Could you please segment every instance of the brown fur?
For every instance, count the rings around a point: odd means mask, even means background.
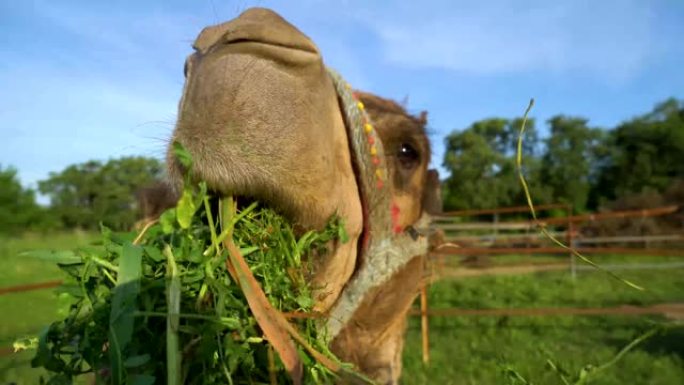
[[[407,313],[417,294],[423,277],[424,256],[417,256],[396,273],[385,285],[373,290],[366,295],[361,306],[352,319],[332,343],[331,349],[344,361],[353,363],[362,371],[380,384],[396,384],[401,373],[401,356],[403,345]]]
[[[195,52],[186,60],[186,81],[179,107],[179,116],[172,140],[180,142],[193,156],[193,168],[185,171],[169,150],[168,158],[169,172],[174,185],[179,186],[183,175],[189,173],[196,180],[204,180],[213,191],[223,194],[248,196],[274,206],[303,229],[320,229],[335,212],[344,218],[350,241],[343,244],[335,243],[330,255],[320,257],[312,283],[316,288],[316,311],[326,311],[336,300],[356,268],[358,244],[363,222],[358,185],[353,170],[347,135],[336,94],[317,48],[304,34],[270,10],[255,8],[226,23],[204,29],[195,42]],[[419,288],[423,266],[423,256],[416,256],[386,284],[367,294],[360,309],[332,345],[333,351],[356,365],[373,379],[395,384],[401,371],[400,364],[406,313]],[[414,117],[396,102],[366,93],[359,93],[382,141],[390,174],[390,189],[394,205],[400,209],[399,225],[403,228],[414,224],[425,210],[432,210],[438,206],[438,179],[427,171],[430,155],[429,143],[425,132],[426,112]],[[402,150],[407,143],[416,152],[415,162],[402,161]],[[424,188],[436,180],[437,187]],[[152,189],[146,193],[160,193]]]

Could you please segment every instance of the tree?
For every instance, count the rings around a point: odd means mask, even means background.
[[[518,177],[515,161],[518,133],[521,123],[520,119],[491,118],[476,122],[465,130],[452,132],[446,139],[446,151],[443,165],[450,173],[444,184],[444,204],[446,210],[473,208],[488,208],[520,204],[525,201]],[[537,157],[538,139],[533,120],[529,119],[523,143],[525,175],[531,183],[531,188],[535,201],[547,201],[547,194],[538,182],[539,164]]]
[[[44,210],[36,203],[34,191],[23,188],[17,176],[17,170],[12,167],[3,168],[0,164],[0,233],[8,233],[12,234],[21,232],[30,229],[40,228],[44,223]]]
[[[546,150],[541,161],[541,177],[545,185],[550,188],[554,201],[568,203],[576,210],[583,211],[586,207],[593,179],[592,166],[595,162],[597,148],[602,137],[602,131],[587,126],[588,119],[558,115],[548,120],[551,135],[545,140]]]
[[[101,222],[110,227],[118,230],[129,229],[135,222],[137,215],[134,208],[134,196],[136,190],[160,178],[163,168],[159,160],[142,157],[126,157],[112,160],[104,164],[98,160],[70,166],[59,173],[51,173],[48,179],[39,183],[39,190],[50,198],[52,209],[66,228],[96,229]]]
[[[608,136],[605,143],[606,150],[602,158],[596,188],[592,195],[597,203],[648,190],[653,190],[662,194],[675,180],[684,178],[684,104],[676,99],[669,99],[655,106],[652,112],[625,122],[616,127]]]

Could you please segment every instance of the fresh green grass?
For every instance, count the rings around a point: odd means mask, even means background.
[[[534,384],[551,385],[563,383],[547,364],[547,359],[551,359],[575,377],[586,364],[600,365],[608,361],[635,338],[652,328],[655,323],[667,322],[661,317],[625,316],[580,317],[563,316],[546,317],[470,317],[455,318],[435,317],[430,319],[431,364],[424,369],[421,358],[420,324],[418,318],[411,318],[404,356],[403,384],[513,384],[502,368],[510,368]],[[613,306],[624,304],[645,305],[662,302],[684,302],[684,269],[646,271],[620,271],[620,275],[648,289],[644,292],[636,291],[600,272],[580,272],[574,282],[566,271],[533,275],[468,278],[437,283],[429,289],[429,304],[432,309],[452,307],[469,308],[584,306]],[[680,328],[657,335],[634,348],[616,364],[590,380],[587,384],[684,384],[684,330]],[[0,239],[0,286],[45,281],[61,277],[59,271],[51,262],[17,257],[18,252],[36,248],[62,250],[87,245],[98,239],[98,234],[55,234],[45,237],[34,235],[10,239]],[[56,318],[60,306],[52,290],[41,290],[28,293],[0,296],[0,347],[8,346],[15,338],[38,332],[44,325]],[[0,384],[36,384],[40,371],[29,368],[33,351],[0,358]],[[594,258],[599,263],[684,261],[677,257],[600,256]],[[535,257],[515,257],[515,262],[523,262]],[[501,263],[514,261],[502,258]]]
[[[567,381],[572,384],[582,368],[589,364],[597,366],[610,361],[624,346],[656,325],[669,322],[662,317],[618,316],[476,317],[430,317],[431,363],[425,368],[421,360],[421,339],[419,319],[413,318],[410,323],[404,358],[404,384],[524,384],[503,373],[505,368],[511,369],[532,384],[564,384],[547,363],[548,358],[568,372]],[[439,282],[429,289],[429,308],[500,308],[617,306],[623,304],[645,305],[663,302],[683,302],[684,296],[683,269],[653,271],[622,271],[620,275],[647,288],[645,292],[637,291],[600,272],[582,272],[574,282],[566,271],[533,275],[470,278]],[[632,350],[613,366],[589,379],[588,384],[684,384],[684,329],[676,328],[650,338]],[[653,262],[652,257],[610,257],[611,262]]]
[[[19,256],[21,252],[36,249],[65,250],[88,245],[97,240],[100,235],[87,233],[62,233],[46,235],[31,234],[19,237],[0,238],[0,287],[42,282],[62,278],[60,271],[53,262]],[[18,338],[37,334],[45,326],[58,318],[59,301],[53,290],[47,289],[22,293],[8,294],[0,296],[0,313],[2,317],[0,324],[0,348],[8,347]],[[30,369],[30,361],[34,352],[25,352],[5,357],[0,357],[0,384],[14,383],[19,384],[37,384],[41,371]]]
[[[69,232],[44,235],[40,234],[28,234],[16,237],[0,236],[0,281],[3,286],[8,286],[29,283],[33,283],[53,279],[59,275],[59,270],[54,263],[47,261],[22,257],[19,254],[25,251],[39,249],[45,249],[58,251],[63,250],[68,250],[89,245],[99,241],[100,234],[79,232]]]

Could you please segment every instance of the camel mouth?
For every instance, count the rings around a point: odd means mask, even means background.
[[[314,46],[304,43],[300,44],[274,40],[242,38],[236,38],[236,39],[227,41],[226,44],[234,46],[243,45],[259,46],[267,48],[283,49],[289,51],[296,51],[316,55],[320,54]]]
[[[257,7],[248,9],[238,17],[230,21],[203,29],[192,46],[197,52],[204,54],[211,51],[219,46],[225,46],[247,44],[255,44],[270,48],[277,47],[292,51],[304,52],[320,56],[317,46],[303,33],[272,10]]]

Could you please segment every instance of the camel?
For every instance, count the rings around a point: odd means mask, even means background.
[[[425,129],[428,114],[411,115],[399,103],[368,93],[352,90],[339,76],[325,66],[317,46],[304,34],[272,10],[252,7],[233,20],[203,29],[194,43],[194,51],[185,61],[185,83],[178,109],[178,119],[170,142],[180,142],[193,157],[192,170],[187,170],[176,160],[171,145],[167,157],[170,186],[177,189],[186,175],[207,183],[208,188],[216,193],[259,200],[277,209],[302,230],[321,229],[334,213],[343,219],[349,242],[332,244],[330,255],[317,257],[311,284],[315,289],[315,310],[329,317],[321,325],[329,331],[331,351],[380,384],[397,384],[401,373],[401,361],[406,315],[421,285],[427,242],[420,230],[429,219],[428,211],[438,211],[441,207],[438,178],[434,170],[428,171],[430,148]],[[163,207],[147,204],[159,213]]]

